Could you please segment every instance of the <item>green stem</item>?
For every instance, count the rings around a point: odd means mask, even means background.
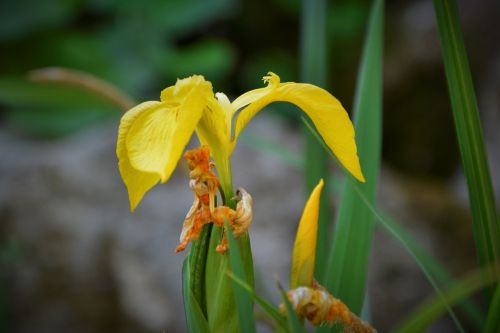
[[[232,181],[231,162],[229,156],[221,156],[220,157],[218,153],[214,158],[219,179],[221,190],[222,188],[222,195],[223,205],[230,207],[231,209],[235,209],[237,203],[232,199],[234,196]]]

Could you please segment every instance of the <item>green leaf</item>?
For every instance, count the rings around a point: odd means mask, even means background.
[[[326,56],[328,39],[326,37],[326,16],[327,4],[326,0],[302,0],[301,37],[301,81],[315,84],[324,87],[326,86]],[[309,193],[313,190],[317,183],[319,178],[323,178],[328,185],[328,170],[327,157],[312,136],[305,130],[305,173],[307,192]],[[331,225],[331,214],[329,206],[330,196],[327,188],[325,188],[320,200],[320,209],[318,223],[318,235],[316,249],[316,257],[315,274],[318,278],[323,276],[324,264],[326,260],[329,230]]]
[[[439,261],[420,245],[406,229],[391,218],[385,213],[380,212],[380,215],[376,217],[383,219],[378,222],[383,224],[385,229],[396,239],[413,252],[415,257],[419,259],[420,263],[427,272],[428,278],[433,280],[436,285],[440,287],[446,286],[454,283],[454,278]],[[476,304],[469,300],[463,300],[459,305],[460,310],[464,313],[471,324],[479,331],[483,324],[485,316]],[[253,135],[250,145],[258,150],[278,157],[284,163],[290,166],[300,167],[293,162],[289,162],[289,158],[284,156],[290,156],[292,160],[298,161],[299,157],[291,151],[282,148],[278,153],[264,147],[267,145],[275,146],[276,144],[266,138],[258,137],[262,142],[263,148],[259,145],[253,145]],[[342,193],[338,190],[347,182],[346,176],[339,179],[329,184],[333,193],[339,195]]]
[[[415,333],[424,331],[438,318],[446,311],[447,307],[452,306],[461,300],[475,293],[481,289],[495,282],[498,282],[498,277],[493,273],[499,267],[489,266],[486,269],[475,271],[469,274],[458,282],[449,287],[443,294],[442,297],[435,296],[425,302],[400,326],[394,331],[398,333]],[[498,317],[495,319],[498,321]]]
[[[222,237],[223,229],[219,227],[214,227],[210,238],[207,258],[205,275],[206,295],[207,317],[211,331],[216,332],[233,331],[237,331],[239,325],[231,282],[225,273],[229,268],[229,257],[225,254],[216,253],[216,247]]]
[[[434,0],[434,5],[443,54],[443,58],[455,124],[464,172],[467,179],[470,205],[472,214],[474,235],[479,261],[483,267],[491,263],[500,262],[500,221],[495,202],[488,162],[474,89],[459,19],[457,4],[452,0]],[[493,288],[487,293],[492,297]],[[500,277],[500,269],[495,272]]]
[[[210,330],[214,332],[237,332],[239,326],[232,281],[225,272],[229,269],[229,256],[225,254],[216,253],[216,247],[222,238],[223,234],[223,228],[214,227],[211,234],[207,258],[205,276],[207,313]],[[237,241],[243,264],[247,282],[253,286],[253,263],[248,232],[238,237]]]
[[[370,209],[378,212],[376,216],[378,222],[382,224],[383,228],[404,246],[408,252],[412,252],[413,257],[433,286],[439,288],[454,283],[454,278],[439,261],[417,242],[409,232],[386,214],[380,211],[372,205]],[[484,315],[476,304],[469,300],[463,300],[458,306],[474,326],[478,332],[484,321]],[[277,155],[286,164],[292,166],[296,164],[288,164],[288,158],[282,158],[281,153],[287,156],[294,156],[294,152],[283,150]],[[257,146],[255,148],[265,153],[274,154],[273,151]],[[333,189],[333,185],[338,186],[339,181],[355,181],[345,177],[330,185]],[[322,142],[320,137],[315,134],[313,134],[322,145],[324,149],[328,149]],[[340,191],[332,189],[333,192],[340,195]],[[310,126],[308,129],[313,133],[314,129]],[[260,138],[265,143],[269,141],[264,138]],[[308,123],[303,119],[307,127]],[[297,160],[298,156],[293,159]],[[335,159],[333,155],[330,156]]]
[[[290,330],[290,332],[295,333],[301,333],[305,332],[303,325],[296,314],[292,306],[289,301],[286,293],[280,284],[278,282],[278,286],[280,293],[280,294],[287,310],[287,317]]]
[[[353,182],[347,182],[344,188],[334,235],[333,245],[330,249],[330,254],[324,284],[329,291],[344,302],[354,314],[360,315],[363,303],[367,276],[368,264],[373,232],[373,216],[371,212],[358,195]],[[354,109],[356,140],[362,169],[366,179],[366,183],[357,185],[368,199],[370,203],[374,203],[379,174],[380,162],[382,107],[382,63],[383,39],[384,1],[376,0],[373,4],[369,21],[358,80]]]
[[[239,284],[233,282],[233,288],[238,314],[240,331],[244,333],[252,333],[256,331],[255,324],[255,320],[253,314],[253,302],[249,295]],[[228,221],[225,221],[225,227],[229,243],[229,257],[231,270],[238,279],[246,279],[246,275],[244,269],[241,256],[238,245],[235,239]]]
[[[206,224],[203,228],[198,239],[193,241],[189,254],[188,261],[189,265],[190,281],[189,287],[195,299],[198,303],[205,317],[207,316],[205,293],[205,272],[210,236],[213,228],[213,224]]]
[[[244,281],[236,276],[233,272],[228,271],[227,274],[230,278],[248,293],[256,303],[258,303],[265,313],[275,320],[278,325],[283,329],[287,329],[287,325],[286,318],[281,314],[277,308],[276,308],[270,303],[256,294],[252,287],[251,287]]]
[[[208,333],[210,332],[207,321],[200,306],[193,293],[191,287],[191,283],[192,273],[190,269],[189,258],[188,256],[184,261],[183,265],[182,274],[182,282],[184,305],[186,321],[188,332],[193,333]]]
[[[442,292],[428,266],[425,261],[416,250],[411,243],[407,243],[405,238],[398,232],[397,228],[395,228],[385,219],[383,214],[375,207],[365,195],[363,190],[358,186],[357,181],[351,176],[349,172],[344,169],[336,159],[335,155],[330,151],[326,144],[321,138],[314,128],[303,118],[304,122],[311,133],[314,133],[314,137],[320,142],[323,147],[337,163],[346,175],[348,181],[356,191],[359,197],[377,220],[386,231],[398,240],[413,258],[427,278],[438,295],[442,296]],[[449,305],[447,308],[449,313],[456,325],[463,332],[461,325],[452,309]]]
[[[491,333],[500,332],[500,319],[499,321],[500,313],[500,286],[497,285],[496,290],[493,297],[489,307],[488,316],[487,316],[483,332],[486,333]]]

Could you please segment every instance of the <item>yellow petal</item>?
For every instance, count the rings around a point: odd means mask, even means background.
[[[232,107],[226,95],[218,92],[215,97],[208,98],[207,108],[205,109],[196,129],[197,134],[200,140],[203,145],[209,145],[211,149],[211,154],[214,159],[222,186],[226,190],[231,187],[231,173],[229,160],[230,154],[231,129]]]
[[[160,178],[157,174],[144,172],[135,169],[132,166],[129,159],[126,144],[126,138],[131,126],[135,122],[136,118],[146,111],[157,106],[161,102],[145,102],[136,106],[130,110],[122,117],[119,128],[117,143],[117,156],[119,160],[119,169],[123,180],[128,190],[131,211],[134,211],[140,201],[146,192],[157,183],[159,182]]]
[[[269,82],[268,87],[250,91],[237,99],[233,103],[234,108],[242,108],[246,102],[251,103],[243,109],[237,117],[235,124],[235,130],[233,144],[250,120],[263,108],[271,102],[280,101],[289,102],[295,104],[307,114],[326,143],[337,157],[343,166],[359,180],[365,182],[357,154],[357,149],[354,137],[354,129],[347,113],[339,101],[326,90],[310,84],[288,82],[280,83],[279,78],[276,74],[270,73],[264,79]]]
[[[155,173],[160,176],[162,182],[166,182],[172,173],[200,119],[204,108],[211,93],[211,84],[197,76],[178,81],[179,89],[171,88],[166,89],[170,94],[161,93],[163,101],[143,112],[138,116],[130,127],[126,140],[126,145],[131,165],[142,172]]]
[[[227,96],[221,93],[216,94],[217,99],[213,97],[207,99],[207,106],[196,129],[202,143],[210,145],[211,150],[223,148],[220,146],[228,146],[230,140],[231,122],[232,108]]]
[[[296,238],[293,251],[291,275],[290,278],[290,290],[301,286],[311,286],[313,282],[313,277],[316,247],[318,224],[319,204],[321,191],[324,185],[322,178],[317,186],[313,190],[305,206],[301,220],[300,220]]]
[[[242,108],[262,98],[269,93],[272,89],[271,87],[264,87],[266,88],[255,89],[243,94],[233,101],[232,104],[233,110],[233,114],[235,113]]]
[[[199,75],[194,75],[187,78],[182,79],[178,79],[175,85],[165,88],[161,93],[160,99],[162,102],[175,103],[181,103],[189,94],[193,89],[198,89],[205,90],[204,92],[212,95],[212,86],[210,82],[205,80],[203,76]]]

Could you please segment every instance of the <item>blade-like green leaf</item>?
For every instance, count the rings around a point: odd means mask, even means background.
[[[421,265],[426,269],[428,278],[433,280],[435,284],[441,288],[454,283],[454,278],[446,269],[443,264],[439,262],[424,248],[420,245],[406,229],[384,213],[380,213],[378,222],[383,224],[385,229],[407,248],[412,251],[414,256],[419,260]],[[468,300],[464,300],[460,303],[459,307],[466,316],[470,323],[474,325],[475,329],[479,331],[484,321],[484,315],[476,304]],[[265,153],[272,153],[271,151],[255,147]],[[293,152],[288,151],[283,154],[293,156]],[[340,191],[335,191],[332,187],[332,191],[340,196]],[[316,138],[321,144],[321,139],[314,134]],[[287,163],[287,159],[282,159],[284,163]],[[307,128],[308,123],[304,120]],[[264,137],[260,140],[267,140]],[[338,184],[329,184],[332,186]],[[312,127],[308,130],[313,130]],[[341,180],[347,180],[345,178]]]
[[[303,325],[297,316],[290,302],[289,301],[286,293],[280,284],[278,282],[278,289],[279,287],[280,294],[287,310],[287,318],[290,330],[291,333],[304,333],[305,331]]]
[[[216,247],[222,238],[224,228],[214,227],[211,234],[206,264],[205,275],[207,314],[210,330],[216,332],[231,332],[238,331],[239,325],[232,280],[225,273],[229,268],[229,256],[225,254],[216,253]],[[248,284],[253,286],[253,264],[249,236],[246,232],[236,240],[241,255],[241,259]]]
[[[454,283],[454,277],[446,270],[445,266],[441,263],[416,241],[410,233],[401,225],[384,213],[381,217],[385,220],[380,222],[385,224],[391,231],[390,233],[398,236],[393,236],[407,247],[411,249],[424,267],[427,269],[428,273],[435,281],[438,286],[443,287]],[[469,300],[464,300],[459,304],[459,308],[467,317],[468,321],[474,326],[476,331],[480,330],[484,322],[485,316],[476,304]],[[339,195],[341,194],[339,184],[342,180],[343,185],[346,181],[346,177],[340,178],[330,185],[332,193]],[[280,157],[282,152],[286,156],[297,156],[291,151],[284,151],[287,149],[283,149],[276,157]],[[260,147],[251,145],[263,153],[274,154],[274,152]],[[272,145],[277,145],[270,140],[260,137],[264,145],[268,142]],[[282,162],[290,166],[296,166],[293,164],[289,164],[287,158],[282,158]],[[293,159],[298,159],[298,156]]]
[[[205,271],[208,252],[208,244],[213,227],[213,224],[206,224],[203,228],[198,239],[193,241],[188,257],[189,269],[189,287],[195,299],[199,305],[206,318],[207,314],[205,292]]]
[[[438,318],[445,312],[448,306],[452,306],[464,298],[475,293],[481,289],[493,283],[499,282],[493,271],[499,268],[493,266],[489,266],[482,270],[472,272],[464,278],[450,287],[443,293],[443,297],[435,296],[422,304],[407,320],[394,331],[398,333],[412,333],[423,332]],[[495,319],[498,321],[498,317]]]
[[[255,302],[259,304],[266,314],[273,318],[280,327],[287,330],[287,325],[286,318],[270,303],[256,294],[252,287],[251,287],[245,282],[236,276],[233,272],[228,271],[227,274],[231,279],[246,291]]]
[[[443,58],[455,124],[464,172],[467,179],[468,190],[473,222],[473,228],[476,247],[480,262],[483,266],[500,261],[500,221],[495,203],[495,196],[493,191],[488,162],[473,84],[462,33],[460,27],[457,3],[453,0],[434,0],[434,5],[443,54]],[[492,295],[493,289],[491,288],[489,295]],[[495,272],[500,276],[500,270]]]
[[[192,272],[190,271],[189,256],[184,261],[183,265],[182,274],[182,284],[184,305],[185,315],[188,332],[193,333],[208,333],[210,332],[207,321],[200,306],[193,293],[190,287],[191,283],[190,280],[192,276]]]
[[[483,333],[489,333],[500,332],[500,286],[497,285],[496,290],[493,297],[489,307],[488,314],[487,318],[485,323]]]
[[[347,182],[344,188],[335,229],[333,245],[330,249],[330,254],[324,284],[329,291],[344,302],[354,314],[360,315],[364,298],[369,256],[371,246],[373,230],[373,215],[360,198],[351,182]],[[362,168],[367,182],[358,186],[371,203],[374,203],[380,165],[382,102],[382,63],[383,39],[384,0],[374,0],[369,21],[358,80],[354,109],[356,140]]]
[[[430,273],[430,270],[425,261],[413,247],[408,243],[405,240],[391,224],[387,222],[382,213],[371,203],[370,199],[366,197],[363,190],[359,187],[356,180],[346,170],[341,167],[340,162],[337,161],[335,155],[331,153],[326,145],[314,128],[303,118],[303,120],[309,130],[321,144],[325,150],[329,153],[332,158],[341,168],[346,176],[348,181],[356,191],[358,195],[365,205],[371,212],[376,219],[386,231],[398,240],[413,258],[427,278],[438,295],[442,297],[442,293],[441,289],[436,282],[434,275]],[[461,332],[464,332],[453,310],[448,306],[447,308],[450,315]]]
[[[207,317],[211,331],[215,332],[228,331],[237,331],[239,326],[233,290],[231,281],[224,272],[229,269],[229,257],[224,254],[216,253],[216,247],[222,237],[223,233],[223,229],[218,227],[214,227],[211,236],[207,256],[205,276],[205,284],[207,287],[205,290],[206,295]]]
[[[326,22],[327,4],[326,0],[302,0],[301,35],[301,46],[300,50],[301,66],[301,81],[315,84],[320,86],[325,87],[327,82],[326,77],[327,70],[326,61],[326,53],[328,41],[326,37]],[[308,194],[313,190],[317,183],[318,179],[323,178],[328,185],[328,159],[313,137],[306,130],[304,134],[305,140],[305,177]],[[329,207],[329,196],[328,189],[325,189],[320,200],[320,210],[318,222],[318,235],[316,249],[316,261],[315,272],[317,277],[322,277],[324,273],[324,264],[326,262],[328,247],[328,236],[331,224],[331,213]]]
[[[233,283],[233,288],[238,314],[240,331],[244,333],[252,333],[256,331],[255,324],[255,320],[253,314],[253,302],[248,293],[237,283]],[[230,247],[228,252],[229,252],[230,267],[235,276],[241,279],[246,279],[246,275],[244,269],[241,256],[238,245],[235,239],[228,221],[225,224]]]

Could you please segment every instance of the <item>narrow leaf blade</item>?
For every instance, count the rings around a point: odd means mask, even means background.
[[[188,332],[193,332],[208,333],[210,332],[207,321],[200,306],[195,297],[190,287],[191,284],[190,281],[192,274],[190,270],[189,258],[187,257],[184,261],[183,265],[182,274],[182,286],[183,294],[184,306],[186,321]]]
[[[286,318],[281,314],[277,308],[276,308],[270,303],[256,294],[252,287],[251,287],[245,282],[239,278],[235,276],[233,272],[228,271],[227,274],[231,279],[245,290],[256,303],[258,303],[265,313],[275,320],[282,329],[287,329]]]
[[[487,316],[483,332],[488,333],[500,332],[500,319],[499,321],[500,315],[500,286],[497,285],[494,295],[489,307],[488,316]]]
[[[495,196],[493,190],[486,151],[473,84],[462,33],[460,27],[457,3],[453,0],[434,0],[434,5],[443,54],[443,60],[448,83],[449,92],[464,172],[467,179],[470,205],[473,219],[473,230],[479,261],[483,267],[490,263],[498,262],[500,258],[500,221],[495,202]],[[500,269],[495,273],[500,277]],[[492,295],[493,289],[488,294]]]
[[[240,331],[244,333],[252,333],[256,332],[255,321],[253,314],[253,302],[248,293],[237,283],[233,283],[234,296],[235,298],[238,314]],[[235,276],[241,279],[246,279],[246,276],[239,248],[235,239],[228,221],[226,221],[226,230],[229,242],[229,255],[230,267]]]
[[[315,84],[319,86],[326,87],[327,59],[326,55],[327,51],[326,24],[327,0],[302,0],[301,21],[301,46],[300,50],[301,66],[301,81]],[[304,134],[305,142],[305,177],[308,194],[316,186],[318,179],[323,178],[328,184],[328,158],[311,135],[306,130]],[[316,247],[316,259],[318,264],[315,267],[315,275],[319,277],[323,276],[324,272],[324,266],[327,257],[328,235],[331,224],[331,212],[329,206],[329,194],[326,188],[321,199],[318,226],[318,237]]]
[[[368,263],[373,231],[373,215],[358,196],[352,182],[347,182],[344,188],[335,231],[333,245],[330,250],[330,254],[324,284],[329,291],[348,305],[352,312],[359,315],[363,305]],[[363,171],[366,178],[366,183],[358,186],[372,204],[375,199],[375,195],[378,179],[380,160],[382,107],[382,65],[384,2],[380,0],[374,0],[365,41],[357,87],[354,111],[357,146]]]

